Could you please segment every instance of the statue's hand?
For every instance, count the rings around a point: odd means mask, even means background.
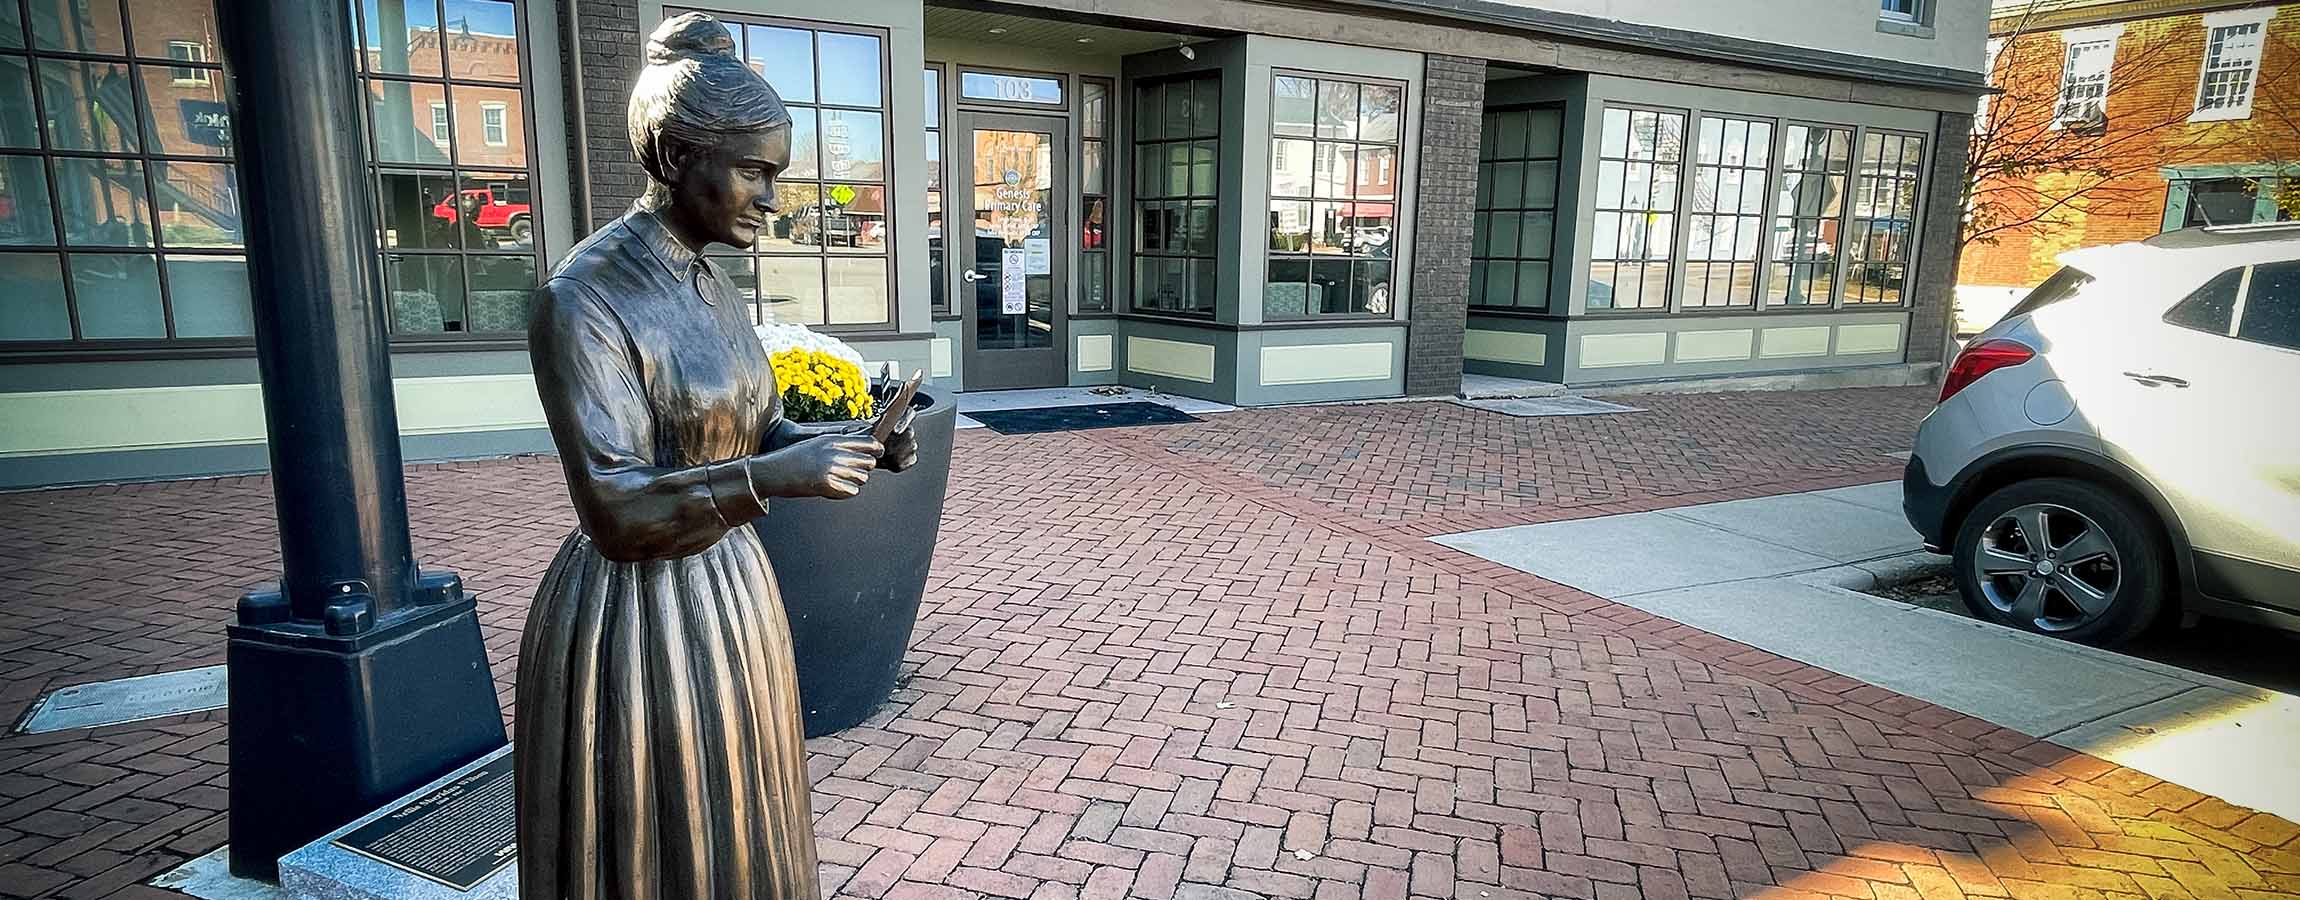
[[[913,410],[906,413],[900,428],[884,443],[883,451],[876,461],[876,468],[892,472],[901,472],[916,464],[919,455],[916,437],[912,424],[917,412]],[[868,420],[846,426],[842,433],[868,436],[874,424]]]
[[[885,448],[867,435],[835,434],[810,438],[765,455],[754,457],[751,467],[754,486],[762,496],[809,496],[842,499],[854,496],[859,492]]]
[[[906,414],[901,428],[888,438],[884,446],[884,450],[877,460],[877,467],[892,472],[900,472],[909,468],[917,462],[919,457],[918,444],[910,420],[916,413]]]

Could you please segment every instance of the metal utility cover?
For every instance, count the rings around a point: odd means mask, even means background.
[[[41,733],[80,728],[89,728],[224,708],[228,700],[226,666],[218,665],[65,687],[47,694],[18,728],[19,733]]]

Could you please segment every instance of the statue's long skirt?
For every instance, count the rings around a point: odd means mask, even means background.
[[[581,532],[568,536],[540,587],[524,631],[517,680],[516,762],[521,900],[816,900],[819,896],[802,723],[788,627],[769,562],[752,529],[739,526],[702,553],[670,561],[609,562]]]

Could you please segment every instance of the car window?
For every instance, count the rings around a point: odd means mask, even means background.
[[[2197,289],[2165,313],[2163,321],[2177,326],[2224,336],[2228,335],[2239,287],[2244,270],[2239,268],[2225,271]]]
[[[2300,260],[2255,265],[2236,335],[2241,339],[2300,351]]]

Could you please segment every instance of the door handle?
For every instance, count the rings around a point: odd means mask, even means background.
[[[962,280],[970,283],[981,280],[983,276],[978,272],[970,269],[962,272]]]
[[[2179,388],[2184,388],[2190,385],[2188,381],[2174,376],[2126,371],[2123,375],[2145,386],[2152,387],[2167,386]]]

